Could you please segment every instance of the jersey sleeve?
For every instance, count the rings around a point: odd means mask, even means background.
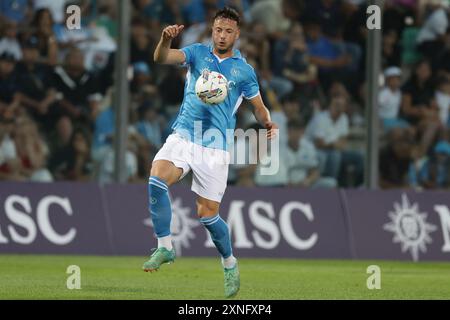
[[[189,66],[194,64],[197,49],[199,46],[199,44],[193,44],[180,49],[184,54],[186,59],[184,63],[181,65],[185,66]]]
[[[252,67],[250,67],[247,76],[246,80],[243,85],[242,87],[242,91],[244,98],[249,99],[251,99],[259,95],[259,85],[257,79],[256,73]]]

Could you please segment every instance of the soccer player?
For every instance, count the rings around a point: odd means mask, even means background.
[[[219,215],[219,208],[227,183],[229,157],[227,132],[234,131],[236,120],[236,111],[244,98],[250,101],[254,107],[253,112],[258,122],[267,129],[267,139],[275,137],[277,126],[271,120],[270,114],[261,97],[255,71],[233,47],[240,34],[240,16],[234,9],[226,7],[216,13],[213,21],[211,45],[194,44],[181,49],[171,49],[171,41],[183,31],[184,25],[174,25],[166,27],[162,32],[161,38],[154,53],[154,59],[156,63],[182,65],[188,68],[183,101],[176,120],[172,127],[173,131],[155,157],[151,169],[148,188],[149,196],[149,207],[155,233],[158,239],[158,247],[143,266],[144,271],[155,271],[164,263],[172,263],[176,257],[172,244],[170,226],[172,212],[168,192],[168,187],[179,181],[192,169],[193,175],[192,189],[197,195],[196,203],[200,221],[209,232],[214,243],[221,256],[224,269],[225,289],[225,297],[233,297],[240,289],[240,279],[237,261],[233,255],[228,226]],[[204,103],[195,95],[195,82],[205,70],[220,72],[228,81],[228,94],[223,102],[212,106]],[[212,141],[207,133],[209,129],[218,131],[227,142],[222,144]],[[198,133],[196,127],[201,124],[202,139],[198,139]]]

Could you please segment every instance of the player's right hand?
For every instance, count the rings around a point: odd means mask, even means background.
[[[163,29],[162,34],[163,39],[167,41],[171,40],[178,36],[184,28],[184,25],[172,25]]]

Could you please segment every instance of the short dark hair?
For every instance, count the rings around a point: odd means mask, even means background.
[[[214,17],[214,21],[219,18],[223,18],[232,20],[236,21],[238,26],[240,26],[241,22],[240,16],[238,12],[238,11],[231,7],[226,6],[218,11],[216,13]]]

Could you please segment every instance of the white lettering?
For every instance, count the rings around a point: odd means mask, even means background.
[[[370,290],[377,289],[381,289],[381,271],[379,266],[375,265],[370,265],[369,267],[368,265],[366,272],[367,274],[371,274],[368,278],[366,282],[367,288]]]
[[[80,29],[81,29],[81,9],[79,6],[75,5],[71,5],[67,7],[66,13],[71,15],[67,18],[66,23],[66,25],[69,30]]]
[[[369,5],[365,13],[370,14],[368,18],[367,19],[366,25],[369,30],[373,30],[376,29],[380,30],[381,28],[381,8],[377,5]]]
[[[76,230],[72,228],[64,235],[58,234],[53,228],[50,222],[49,217],[49,208],[51,204],[56,204],[62,207],[69,216],[73,214],[69,199],[55,196],[45,196],[39,203],[37,209],[37,222],[40,229],[44,236],[50,241],[55,244],[60,245],[64,245],[70,243],[74,238],[76,234]]]
[[[10,221],[19,226],[23,228],[27,231],[27,235],[25,236],[19,234],[16,230],[14,226],[8,226],[11,238],[14,242],[21,244],[30,244],[35,240],[37,232],[36,227],[33,220],[29,215],[32,211],[30,202],[28,198],[15,195],[11,195],[6,199],[5,204],[5,209],[6,215]],[[20,211],[14,207],[14,203],[21,205],[24,211]]]
[[[257,230],[254,230],[252,233],[256,245],[261,248],[266,249],[272,249],[276,247],[279,243],[280,239],[280,234],[275,222],[271,219],[275,219],[275,214],[274,209],[271,203],[267,202],[259,201],[255,201],[250,205],[249,212],[249,216],[252,223],[256,228],[265,232],[270,235],[270,240],[268,241],[263,238]],[[267,213],[268,218],[263,214],[260,211]]]
[[[287,202],[282,208],[280,214],[280,227],[283,235],[286,241],[293,247],[300,250],[307,250],[314,246],[318,239],[317,233],[313,233],[306,241],[298,237],[293,229],[291,217],[293,210],[297,209],[298,210],[305,215],[306,218],[311,222],[314,218],[313,213],[310,205],[297,202]]]
[[[435,205],[433,210],[437,211],[440,217],[441,224],[442,228],[444,243],[441,250],[444,252],[450,252],[450,211],[448,207],[444,205]]]
[[[75,265],[71,265],[67,267],[66,273],[71,275],[67,278],[66,284],[67,288],[67,289],[71,290],[76,289],[81,289],[81,270],[79,266]]]

